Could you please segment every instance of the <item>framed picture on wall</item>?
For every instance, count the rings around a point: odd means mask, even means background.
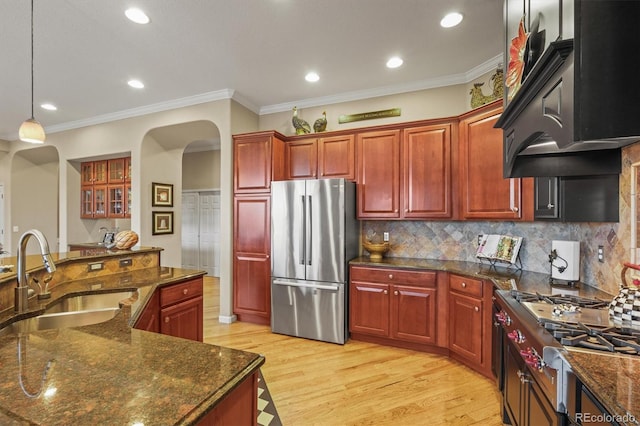
[[[173,212],[161,212],[153,211],[152,214],[152,235],[173,234]]]
[[[173,207],[173,184],[167,184],[157,183],[153,182],[152,185],[152,207]]]

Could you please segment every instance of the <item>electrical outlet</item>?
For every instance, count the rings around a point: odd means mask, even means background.
[[[477,239],[477,245],[480,246],[483,236],[483,234],[478,234]]]
[[[383,242],[388,242],[389,240],[389,232],[384,232],[383,235]]]
[[[598,260],[600,263],[604,263],[604,247],[601,245],[599,245],[597,250],[597,254]]]

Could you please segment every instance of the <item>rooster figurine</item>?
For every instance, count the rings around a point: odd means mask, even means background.
[[[294,106],[293,111],[292,123],[295,129],[296,129],[296,133],[297,135],[301,135],[311,133],[311,129],[309,123],[302,119],[297,116],[297,107]]]
[[[323,117],[316,120],[314,123],[313,127],[315,132],[317,133],[325,131],[327,124],[326,113],[327,112],[323,111]]]

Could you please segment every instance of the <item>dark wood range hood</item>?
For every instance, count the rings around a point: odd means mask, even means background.
[[[640,1],[610,0],[561,0],[559,4],[560,14],[574,13],[573,21],[564,16],[563,23],[573,22],[574,29],[565,29],[565,33],[575,35],[570,39],[560,38],[549,45],[526,78],[520,89],[510,102],[505,102],[505,109],[496,127],[504,129],[504,177],[576,176],[618,174],[621,170],[621,147],[640,141],[640,28],[637,22],[640,15]]]

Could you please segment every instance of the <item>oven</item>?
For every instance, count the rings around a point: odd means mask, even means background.
[[[495,357],[498,386],[502,385],[503,405],[503,422],[515,425],[566,425],[565,407],[559,405],[558,390],[558,371],[545,363],[543,359],[544,349],[548,345],[561,347],[548,332],[542,329],[524,307],[509,292],[497,291],[494,302],[494,319],[499,328],[497,340],[501,340],[502,344]]]
[[[502,349],[496,352],[495,367],[496,376],[503,395],[503,420],[514,425],[562,425],[579,423],[581,413],[606,413],[605,409],[573,373],[566,359],[567,351],[605,351],[613,356],[636,356],[640,354],[640,328],[616,322],[609,318],[608,307],[609,301],[598,299],[574,295],[543,295],[536,293],[496,290],[494,300],[494,324],[500,328],[494,344],[502,340]]]

